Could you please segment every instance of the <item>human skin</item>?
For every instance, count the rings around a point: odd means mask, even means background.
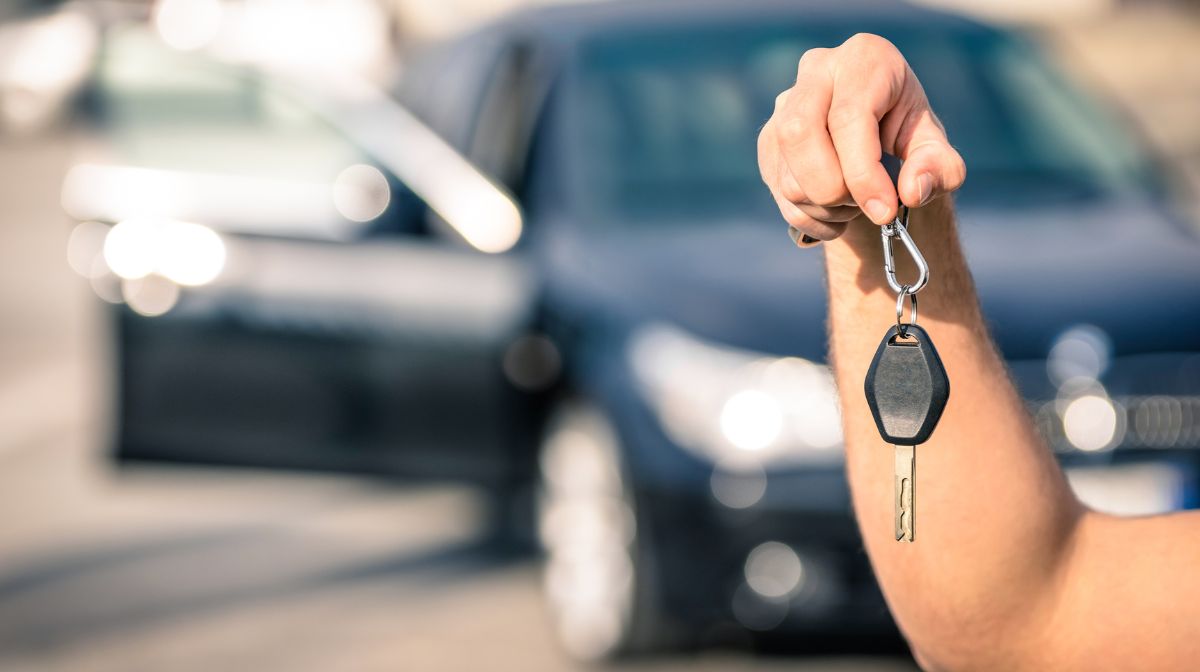
[[[760,171],[785,220],[801,234],[825,243],[831,355],[843,413],[847,467],[855,512],[870,560],[892,613],[923,668],[943,670],[1184,670],[1200,664],[1200,512],[1124,519],[1093,512],[1076,501],[1055,458],[1039,436],[989,336],[958,239],[950,193],[962,185],[967,171],[929,106],[919,82],[898,50],[884,38],[860,33],[837,48],[808,51],[800,61],[796,85],[782,94],[758,141]],[[936,344],[954,390],[932,439],[916,448],[915,543],[896,543],[893,533],[893,449],[880,438],[863,394],[863,381],[880,338],[895,321],[895,295],[885,282],[878,227],[894,218],[900,201],[912,208],[910,231],[933,270],[932,280],[920,294],[920,322]],[[879,161],[883,151],[905,160],[896,189]],[[897,250],[900,278],[916,278],[906,253]]]

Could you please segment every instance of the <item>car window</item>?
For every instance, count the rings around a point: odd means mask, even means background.
[[[220,62],[199,53],[167,49],[150,33],[133,28],[117,32],[111,39],[97,77],[98,100],[105,136],[114,151],[113,162],[179,176],[183,183],[220,186],[209,194],[216,199],[242,194],[244,203],[213,204],[214,217],[224,220],[204,222],[219,228],[243,229],[258,234],[352,238],[379,231],[410,231],[413,218],[393,203],[405,191],[388,174],[376,167],[368,153],[348,140],[344,134],[302,104],[284,93],[267,75],[250,67]]]
[[[717,28],[638,32],[594,39],[580,49],[561,103],[571,110],[563,142],[564,160],[578,177],[575,196],[589,212],[628,215],[745,213],[765,206],[755,153],[757,131],[771,113],[775,96],[794,82],[796,60],[809,48],[835,45],[854,32],[841,27],[734,25]],[[971,177],[961,197],[965,201],[1003,197],[1031,203],[1089,197],[1129,181],[1145,180],[1146,160],[1118,128],[1104,120],[1051,73],[1024,43],[1003,34],[949,23],[941,28],[890,30],[886,27],[856,26],[890,36],[913,65],[950,136],[970,166]]]

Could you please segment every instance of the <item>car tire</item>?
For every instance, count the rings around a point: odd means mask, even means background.
[[[660,613],[657,590],[658,574],[651,540],[638,529],[643,528],[629,474],[616,430],[601,409],[588,403],[572,402],[560,406],[548,420],[539,461],[538,516],[539,537],[546,555],[543,582],[544,596],[555,633],[562,647],[575,659],[587,661],[610,660],[669,648]]]

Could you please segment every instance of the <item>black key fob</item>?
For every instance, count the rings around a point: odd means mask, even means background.
[[[934,430],[949,397],[949,380],[938,354],[927,333],[918,325],[893,326],[884,337],[873,359],[865,380],[865,393],[873,416],[881,435],[888,443],[900,445],[917,445],[925,442]]]

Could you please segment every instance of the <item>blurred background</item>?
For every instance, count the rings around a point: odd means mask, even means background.
[[[638,669],[914,669],[877,590],[854,526],[842,470],[840,420],[825,357],[820,255],[795,252],[756,172],[754,138],[803,52],[866,31],[888,35],[908,57],[971,171],[959,201],[964,236],[988,317],[1032,414],[1085,502],[1129,516],[1200,507],[1200,8],[1189,2],[1105,0],[1058,2],[685,0],[531,3],[516,0],[8,0],[0,10],[0,309],[0,670],[473,669],[563,670],[594,663]]]

